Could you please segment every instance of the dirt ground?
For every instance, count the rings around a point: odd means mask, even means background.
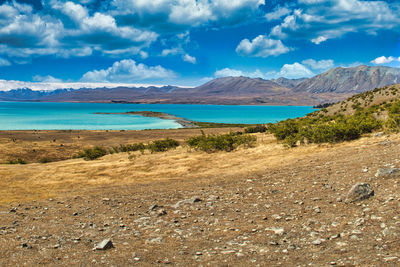
[[[183,147],[163,153],[122,153],[109,155],[94,161],[74,159],[43,164],[37,163],[22,165],[0,164],[0,266],[7,266],[90,266],[99,264],[107,266],[310,266],[399,266],[400,205],[399,176],[392,178],[374,177],[378,168],[400,167],[400,135],[369,136],[356,141],[333,145],[310,145],[289,149],[277,143],[271,135],[258,134],[258,144],[253,148],[208,154]],[[343,198],[355,182],[368,182],[376,192],[372,198],[354,204],[344,203]],[[107,250],[92,250],[96,244],[106,238],[111,239],[115,247]],[[99,142],[107,142],[107,133],[102,132],[97,139],[91,134]],[[23,140],[14,132],[17,143],[28,144],[34,140]],[[109,142],[121,143],[121,139],[115,135]],[[1,133],[3,141],[6,133]]]

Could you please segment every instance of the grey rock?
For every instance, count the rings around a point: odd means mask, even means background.
[[[168,213],[164,210],[166,209],[161,209],[157,211],[157,215],[160,216],[166,215]]]
[[[375,175],[375,177],[393,178],[399,175],[400,175],[400,168],[382,168],[378,169]]]
[[[325,239],[319,238],[315,240],[311,243],[314,245],[319,245],[323,243],[324,241],[325,243]]]
[[[149,207],[149,210],[153,211],[157,209],[158,208],[160,207],[156,204],[152,205]]]
[[[388,138],[387,140],[379,142],[379,145],[381,145],[385,146],[391,144],[391,142]]]
[[[112,248],[114,248],[114,246],[111,240],[109,239],[104,239],[104,240],[97,244],[94,248],[94,250],[106,250]]]
[[[174,208],[178,208],[182,205],[187,204],[191,204],[203,201],[198,197],[192,197],[194,198],[182,200],[177,202],[177,203],[171,206]]]
[[[371,185],[367,183],[356,183],[350,190],[347,194],[345,202],[347,203],[351,203],[359,201],[370,198],[371,197],[374,195],[374,191]]]

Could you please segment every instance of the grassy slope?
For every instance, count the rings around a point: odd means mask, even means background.
[[[358,108],[367,108],[371,107],[375,105],[383,105],[394,101],[400,97],[400,84],[396,84],[388,86],[381,88],[377,88],[371,91],[369,91],[355,95],[345,100],[332,105],[325,109],[316,112],[313,114],[320,115],[335,115],[339,114],[348,115],[354,114]],[[328,112],[323,112],[326,110]]]
[[[353,96],[346,100],[333,105],[310,114],[305,117],[296,119],[290,119],[274,124],[269,124],[269,130],[280,140],[291,147],[295,146],[299,143],[323,143],[328,142],[333,143],[352,140],[359,138],[364,134],[369,133],[376,130],[396,132],[400,131],[400,94],[399,85],[392,85],[383,88],[379,88],[360,94]]]

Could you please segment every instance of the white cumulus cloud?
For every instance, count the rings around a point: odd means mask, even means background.
[[[196,64],[196,58],[192,56],[189,55],[189,54],[186,54],[182,55],[182,57],[183,61],[188,62],[194,64]]]
[[[130,59],[125,59],[120,61],[115,62],[112,66],[106,69],[96,70],[90,71],[86,73],[82,76],[81,81],[88,82],[134,82],[138,80],[157,79],[176,77],[173,71],[166,69],[161,66],[148,66],[141,63],[137,64],[134,60]]]
[[[214,74],[215,77],[237,77],[241,76],[253,78],[265,78],[265,76],[260,70],[256,69],[255,71],[251,72],[244,71],[235,69],[228,68],[224,68],[220,70],[217,70]]]
[[[10,66],[11,64],[7,59],[1,58],[0,59],[0,67],[3,66]]]
[[[311,39],[311,43],[312,42],[318,45],[319,44],[328,40],[325,36],[319,36],[316,38]]]
[[[271,39],[264,35],[259,35],[251,41],[247,39],[243,39],[236,48],[236,52],[241,55],[246,56],[257,57],[261,57],[265,58],[271,56],[277,56],[289,52],[290,48],[286,47],[280,40]]]
[[[277,75],[280,77],[291,78],[296,78],[311,77],[315,75],[312,71],[303,65],[297,62],[296,62],[292,64],[284,64],[280,71]]]
[[[334,61],[331,59],[325,60],[321,60],[317,61],[313,59],[306,59],[308,60],[303,60],[301,63],[304,65],[308,66],[313,69],[318,70],[327,70],[333,67],[334,67]]]
[[[379,57],[371,61],[371,63],[378,64],[386,64],[397,61],[400,62],[400,57],[397,58],[392,56],[387,57],[383,56],[382,56],[380,57]]]
[[[285,64],[281,67],[279,71],[275,71],[263,72],[258,69],[254,71],[245,71],[237,69],[225,68],[218,70],[214,73],[214,77],[229,77],[227,76],[236,77],[241,76],[253,78],[271,79],[275,79],[281,77],[291,79],[304,78],[308,78],[314,76],[315,74],[311,69],[300,63],[296,62],[292,64]],[[322,66],[326,67],[330,64],[330,60],[326,60],[316,61],[307,60],[308,64],[312,62],[316,70],[320,71]]]
[[[279,19],[284,16],[289,14],[292,11],[286,7],[282,7],[278,6],[274,11],[266,14],[265,16],[268,21],[278,20]]]
[[[62,80],[54,77],[50,75],[44,76],[39,75],[35,75],[32,80],[35,82],[39,82],[52,83],[62,83]]]
[[[393,29],[399,30],[400,18],[399,14],[400,10],[400,5],[395,1],[372,1],[350,0],[299,0],[297,5],[282,19],[281,23],[275,26],[270,33],[270,37],[289,38],[300,38],[309,40],[315,44],[319,44],[330,39],[339,38],[348,33],[355,32],[363,32],[369,34],[375,34],[379,31]]]

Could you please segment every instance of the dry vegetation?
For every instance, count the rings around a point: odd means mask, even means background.
[[[171,138],[179,141],[183,141],[191,136],[202,134],[200,129],[176,129],[174,130],[155,130],[133,131],[81,131],[77,130],[65,131],[0,131],[0,164],[5,163],[11,160],[22,159],[28,163],[32,163],[41,162],[42,159],[46,158],[50,161],[56,161],[70,159],[80,151],[89,147],[102,146],[109,148],[125,144],[129,144],[142,142],[145,143],[159,139]],[[202,129],[207,134],[218,134],[241,130],[241,128],[234,127],[232,128],[227,127],[223,128]]]
[[[373,90],[358,94],[350,97],[345,100],[332,105],[329,107],[320,111],[319,114],[328,115],[334,115],[341,114],[348,115],[352,114],[359,108],[367,108],[384,103],[390,103],[394,101],[400,97],[400,84],[394,84],[381,88],[377,88]]]

